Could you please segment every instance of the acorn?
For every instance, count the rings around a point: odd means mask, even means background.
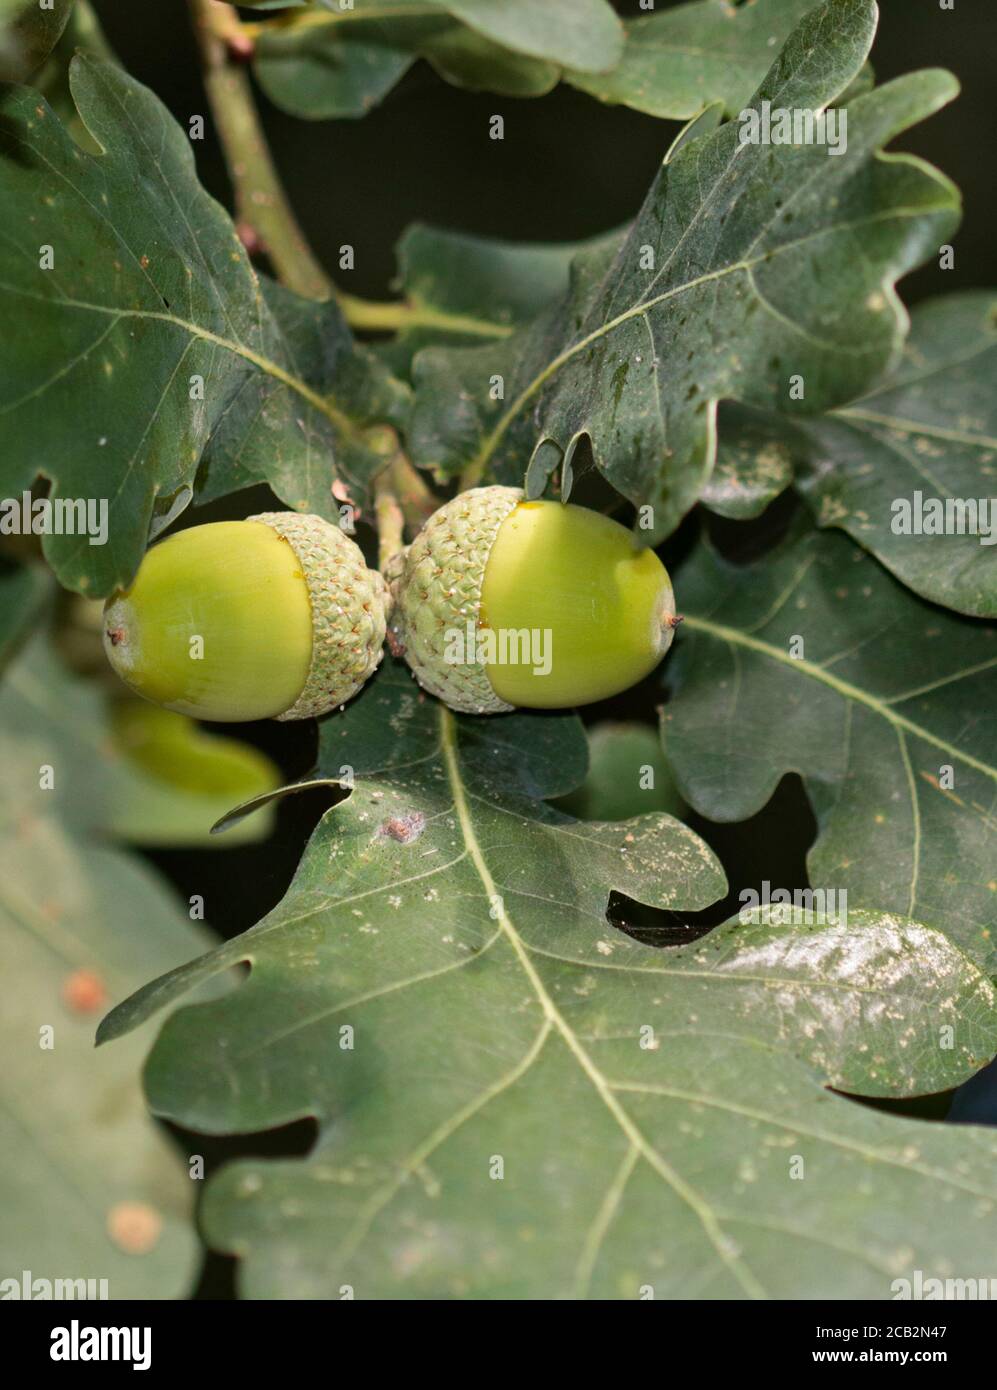
[[[110,664],[129,688],[158,705],[202,720],[231,722],[270,718],[289,720],[320,716],[353,696],[379,664],[385,634],[388,593],[380,574],[367,568],[361,549],[336,526],[317,516],[286,512],[260,514],[241,521],[204,524],[174,534],[148,550],[130,587],[113,595],[104,607],[103,642]]]
[[[601,701],[628,688],[656,667],[671,643],[676,622],[673,591],[666,569],[652,550],[640,548],[631,532],[610,518],[582,507],[553,501],[527,501],[521,489],[491,485],[461,493],[431,517],[389,575],[394,603],[388,643],[406,659],[420,684],[455,710],[477,714],[505,712],[517,707],[559,708]]]

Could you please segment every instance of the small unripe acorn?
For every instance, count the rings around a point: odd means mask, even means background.
[[[498,713],[517,707],[559,708],[599,701],[628,688],[655,668],[671,643],[675,624],[674,597],[667,571],[652,550],[640,548],[631,533],[619,523],[588,509],[552,501],[526,501],[520,489],[492,485],[463,492],[431,516],[391,575],[394,603],[390,637],[394,648],[402,650],[419,683],[454,709],[471,713]]]
[[[353,696],[381,661],[388,593],[379,572],[368,570],[360,548],[337,527],[319,517],[288,512],[259,514],[244,521],[212,523],[180,531],[149,549],[131,585],[108,599],[104,612],[104,647],[114,671],[138,694],[171,710],[209,721],[244,721],[270,717],[285,720],[319,716]]]

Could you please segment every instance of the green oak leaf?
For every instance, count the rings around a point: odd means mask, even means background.
[[[910,336],[896,370],[864,396],[815,419],[792,419],[732,402],[721,407],[717,466],[701,497],[708,509],[737,520],[757,515],[793,480],[814,511],[819,526],[839,526],[879,559],[894,574],[921,596],[974,617],[997,617],[997,556],[990,538],[997,438],[993,401],[997,378],[997,333],[994,294],[987,291],[969,291],[933,299],[913,309]],[[937,533],[923,511],[935,505],[941,518],[946,505],[953,507],[947,533]],[[927,534],[910,531],[907,516],[929,527]]]
[[[732,115],[742,107],[769,67],[773,55],[794,25],[819,0],[756,0],[739,8],[725,0],[705,0],[623,23],[625,41],[620,54],[619,32],[605,21],[601,8],[583,12],[576,4],[558,14],[549,4],[534,4],[531,19],[551,17],[585,25],[586,40],[593,35],[592,19],[598,17],[603,45],[590,53],[591,71],[574,70],[566,58],[565,36],[576,43],[577,35],[554,22],[543,41],[544,58],[516,50],[510,34],[475,32],[471,5],[461,12],[443,0],[363,0],[351,11],[299,9],[256,28],[256,73],[271,99],[285,111],[306,119],[360,117],[383,99],[417,57],[423,57],[448,81],[468,89],[519,97],[544,96],[561,78],[606,104],[621,103],[651,115],[686,120],[710,102],[719,100]],[[868,65],[849,90],[849,97],[872,85]]]
[[[800,435],[799,424],[772,413],[732,401],[721,403],[718,413],[717,455],[713,471],[699,499],[711,512],[736,520],[746,520],[759,516],[793,481],[794,442]]]
[[[525,98],[544,96],[556,86],[562,71],[557,63],[515,52],[462,25],[450,25],[420,46],[420,53],[444,79],[452,84],[474,92],[493,92],[502,96]]]
[[[386,915],[392,934],[405,932],[410,944],[384,964],[389,974],[426,947],[459,969],[477,948],[474,941],[493,938],[505,910],[498,898],[515,894],[523,913],[531,913],[533,889],[540,891],[530,930],[538,932],[551,913],[564,912],[566,921],[602,920],[610,880],[634,896],[649,894],[653,905],[705,905],[723,895],[725,879],[716,860],[700,839],[669,816],[647,815],[626,824],[581,824],[543,804],[542,798],[565,794],[584,780],[587,747],[578,717],[519,713],[502,719],[455,719],[445,707],[421,695],[406,669],[393,662],[383,668],[340,718],[321,723],[319,764],[314,778],[297,785],[356,780],[356,790],[321,821],[291,894],[273,917],[252,932],[277,941],[281,921],[300,910],[296,897],[312,875],[324,902],[362,936],[367,934],[365,910],[353,911],[356,894]],[[109,1023],[112,1033],[159,1003],[164,992],[185,993],[194,978],[226,967],[213,955],[170,980],[155,983]],[[494,840],[500,831],[508,832],[502,862],[486,872],[497,876],[495,889],[481,901],[480,839]],[[572,900],[549,903],[544,892],[562,876],[570,879]],[[438,919],[447,939],[425,935],[426,921]],[[244,952],[252,933],[230,949]]]
[[[644,724],[606,721],[588,728],[589,770],[584,783],[557,803],[561,809],[583,820],[622,820],[647,811],[665,811],[680,819],[688,810],[676,789],[658,737],[652,728]]]
[[[70,81],[80,116],[104,152],[96,157],[80,149],[42,100],[26,89],[9,89],[3,100],[0,184],[8,203],[7,236],[0,247],[0,295],[9,329],[4,338],[2,412],[6,445],[0,475],[7,496],[30,486],[39,472],[52,480],[53,495],[107,499],[110,535],[106,546],[91,547],[85,537],[46,536],[46,553],[64,585],[98,595],[129,580],[144,550],[158,498],[172,498],[201,479],[206,495],[265,478],[289,505],[336,517],[338,505],[329,490],[336,475],[361,496],[380,460],[363,442],[368,408],[384,419],[404,398],[366,354],[352,355],[350,337],[334,305],[316,306],[258,280],[227,214],[197,183],[190,141],[153,94],[112,65],[81,55],[73,60]],[[39,247],[51,246],[55,266],[43,270]]]
[[[255,40],[255,71],[270,99],[287,112],[308,119],[359,118],[383,99],[417,57],[424,57],[448,80],[464,87],[520,97],[543,95],[557,83],[562,67],[579,65],[587,71],[607,70],[619,59],[623,43],[623,29],[606,0],[506,0],[498,6],[491,0],[360,0],[349,10],[310,9],[295,11],[249,29]]]
[[[44,63],[57,44],[71,17],[74,0],[48,0],[44,7],[36,0],[0,0],[0,82],[22,82],[28,80]]]
[[[265,480],[290,507],[340,520],[340,501],[331,494],[331,483],[337,475],[349,484],[354,499],[362,502],[369,477],[383,464],[383,457],[367,448],[361,431],[369,425],[390,422],[400,426],[409,410],[409,391],[371,351],[355,344],[336,305],[312,302],[261,276],[258,284],[270,316],[273,355],[286,356],[290,369],[288,381],[247,373],[219,417],[204,454],[197,484],[198,501],[206,502]],[[323,410],[303,408],[302,390],[322,401]],[[334,468],[337,433],[341,448]]]
[[[42,94],[62,123],[81,147],[95,155],[101,153],[99,144],[91,137],[78,113],[71,93],[70,70],[72,59],[77,52],[84,52],[92,57],[112,62],[117,60],[106,39],[94,10],[88,0],[76,0],[65,29],[43,67],[32,77],[31,86]]]
[[[960,1258],[988,1269],[992,1258],[978,1215],[993,1202],[996,1141],[988,1130],[945,1131],[881,1115],[827,1094],[816,1076],[864,1085],[904,1065],[904,1044],[937,1055],[937,1004],[959,1029],[964,1004],[979,1018],[979,1036],[992,1048],[992,984],[970,970],[951,946],[912,924],[868,913],[844,934],[812,918],[796,931],[758,919],[720,930],[694,948],[656,953],[625,943],[610,960],[586,957],[576,938],[555,934],[538,948],[532,991],[451,1004],[440,1016],[371,979],[369,1003],[350,1000],[327,1021],[331,1027],[350,1017],[378,1054],[365,1078],[342,1077],[335,1119],[305,1163],[243,1161],[222,1170],[205,1197],[205,1231],[211,1243],[244,1258],[243,1294],[250,1297],[335,1297],[346,1284],[357,1298],[640,1298],[761,1297],[889,1297],[891,1279]],[[795,1160],[820,1184],[821,1204],[802,1197],[788,1175]],[[954,957],[939,992],[923,965],[938,950]],[[786,1053],[789,1033],[806,1028],[801,1064]],[[338,1069],[364,1068],[363,1042]],[[492,1026],[471,1023],[475,1008],[488,1012]],[[883,1018],[904,1020],[905,1040]],[[502,1182],[494,1181],[496,1156],[503,1160]]]
[[[716,822],[744,820],[765,805],[786,772],[800,773],[817,817],[818,836],[807,860],[812,884],[847,891],[851,904],[905,914],[943,931],[977,959],[996,963],[997,869],[994,856],[997,798],[997,723],[993,712],[997,681],[997,628],[938,609],[916,597],[840,533],[803,531],[753,565],[732,565],[702,546],[674,578],[684,622],[665,673],[675,696],[664,708],[666,749],[680,792],[693,808]]]
[[[748,102],[786,38],[803,17],[817,6],[818,0],[753,0],[747,4],[736,4],[729,0],[697,0],[634,19],[626,23],[626,41],[620,62],[607,73],[565,73],[566,81],[607,104],[622,104],[647,114],[670,119],[688,119],[709,103],[720,100],[728,114],[736,115]]]
[[[713,471],[717,401],[725,396],[792,412],[824,409],[857,395],[897,357],[906,322],[892,285],[957,225],[957,190],[919,160],[880,153],[887,141],[952,98],[956,84],[948,74],[922,71],[857,98],[848,108],[848,149],[832,158],[823,145],[742,145],[739,122],[679,143],[656,180],[635,223],[613,259],[589,253],[575,259],[573,288],[561,303],[500,344],[470,349],[427,349],[416,357],[412,447],[418,460],[454,473],[468,467],[505,481],[520,482],[533,455],[570,457],[580,437],[589,436],[597,463],[614,487],[636,503],[653,503],[656,535],[668,534],[697,499]],[[828,0],[794,31],[755,97],[779,107],[818,109],[833,101],[859,71],[872,39],[877,15],[872,0]],[[796,378],[805,381],[805,400],[789,399]]]
[[[209,944],[209,937],[184,915],[159,878],[136,860],[97,840],[79,802],[96,793],[106,735],[97,717],[101,702],[57,670],[43,633],[10,665],[0,686],[0,743],[4,773],[0,794],[0,937],[4,962],[3,1077],[0,1086],[0,1151],[5,1177],[0,1203],[0,1268],[5,1279],[28,1271],[40,1279],[108,1279],[110,1298],[174,1298],[188,1292],[200,1256],[192,1224],[193,1186],[172,1143],[148,1118],[137,1075],[145,1044],[136,1035],[120,1053],[93,1051],[93,1026],[108,1001],[128,996],[151,969],[168,969]],[[41,1042],[45,1028],[54,1029],[51,1048]],[[51,768],[54,784],[47,788],[44,767]]]
[[[389,664],[341,718],[322,723],[318,775],[355,781],[353,793],[322,819],[284,903],[245,936],[147,986],[103,1022],[101,1040],[114,1038],[238,961],[252,963],[248,981],[220,1001],[182,1010],[167,1022],[145,1070],[153,1110],[207,1132],[243,1132],[313,1115],[321,1133],[307,1161],[233,1164],[207,1191],[204,1226],[213,1244],[244,1257],[243,1292],[250,1297],[337,1297],[346,1284],[360,1297],[635,1297],[650,1283],[659,1296],[724,1296],[846,1293],[888,1297],[890,1276],[984,1250],[977,1205],[991,1194],[997,1140],[975,1130],[940,1144],[927,1127],[877,1114],[826,1093],[824,1082],[879,1096],[950,1085],[987,1060],[997,1043],[993,984],[942,932],[886,914],[864,913],[838,928],[807,913],[796,927],[755,912],[683,950],[653,951],[612,928],[604,917],[610,886],[657,906],[704,904],[724,891],[721,870],[701,840],[670,817],[654,813],[619,822],[576,822],[538,801],[574,786],[584,772],[584,744],[575,718],[534,715],[459,720]],[[800,1154],[824,1194],[821,1204],[799,1199],[787,1165]],[[956,1048],[938,1047],[939,1022],[955,1029]],[[785,1261],[786,1238],[799,1247],[799,1260]],[[504,1181],[493,1181],[496,1155],[504,1161]]]
[[[584,992],[569,985],[541,1002],[506,999],[501,1029],[484,1029],[470,1000],[447,1039],[413,1002],[390,1016],[374,1001],[370,1026],[392,1030],[372,1040],[381,1090],[368,1100],[346,1080],[338,1120],[306,1162],[241,1161],[222,1171],[207,1192],[203,1227],[212,1244],[243,1257],[242,1293],[253,1298],[338,1298],[346,1285],[356,1298],[844,1298],[890,1298],[894,1280],[920,1268],[994,1269],[988,1223],[996,1195],[994,1130],[929,1126],[870,1111],[825,1091],[818,1075],[793,1061],[779,1045],[779,1027],[810,1027],[820,1055],[827,991],[833,1030],[845,996],[869,987],[862,969],[839,970],[828,948],[807,960],[788,933],[738,927],[745,955],[730,957],[723,937],[712,952],[675,952],[629,979],[622,963],[595,966]],[[853,948],[891,966],[897,924],[872,920]],[[658,1048],[640,1049],[640,1026],[652,1028]],[[559,968],[545,955],[545,986],[558,980]],[[872,971],[872,1008],[883,990]],[[364,1067],[361,1043],[349,1062]],[[911,1210],[926,1213],[911,1231]]]
[[[821,525],[841,527],[919,595],[972,616],[997,618],[997,296],[988,291],[973,291],[935,299],[914,309],[911,334],[899,367],[883,385],[825,417],[803,423],[793,450],[799,457],[797,483]],[[966,528],[963,534],[911,534],[893,530],[904,523],[896,504],[908,502],[916,520],[915,495],[921,493],[921,507],[930,499],[972,501],[974,511],[952,519]]]
[[[263,91],[274,104],[289,114],[306,119],[361,118],[387,95],[417,58],[417,52],[401,43],[399,33],[391,43],[384,36],[383,21],[368,22],[351,37],[343,32],[354,26],[337,22],[348,19],[364,21],[364,11],[322,12],[293,17],[300,24],[315,19],[322,27],[284,27],[284,21],[267,23],[256,37],[254,47],[254,71]]]
[[[445,343],[471,343],[505,338],[568,290],[571,261],[577,253],[619,241],[619,232],[581,242],[559,243],[509,242],[415,224],[407,229],[395,249],[398,265],[397,284],[405,296],[398,335],[378,351],[396,372],[408,374],[414,354],[423,347]],[[379,327],[376,317],[369,321],[370,328]],[[392,305],[392,321],[397,315]]]
[[[605,71],[619,61],[623,46],[623,28],[607,0],[547,0],[540,6],[533,0],[504,0],[499,5],[493,0],[444,0],[446,9],[458,19],[485,37],[516,52],[588,71]]]

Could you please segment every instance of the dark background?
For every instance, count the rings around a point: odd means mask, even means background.
[[[606,107],[564,85],[538,101],[469,94],[449,86],[419,62],[380,106],[361,121],[306,123],[285,116],[258,96],[275,159],[305,233],[326,268],[335,269],[341,243],[355,246],[356,269],[335,278],[351,292],[379,300],[391,296],[395,242],[413,220],[510,240],[573,240],[614,228],[634,215],[678,126],[616,107]],[[962,189],[966,211],[951,272],[930,264],[903,281],[902,294],[908,305],[933,294],[992,283],[995,108],[993,93],[997,16],[993,0],[956,0],[954,11],[941,10],[937,0],[880,0],[881,25],[872,57],[878,83],[914,69],[940,65],[956,73],[964,89],[958,101],[896,143],[943,169]],[[184,895],[203,893],[211,925],[227,938],[251,926],[282,897],[311,829],[332,798],[317,792],[288,798],[281,806],[276,832],[262,848],[150,854]],[[152,87],[183,125],[193,113],[209,116],[184,0],[93,0],[108,39],[128,70]],[[817,829],[798,778],[789,777],[763,812],[745,825],[723,827],[690,815],[690,823],[719,853],[735,890],[769,881],[787,887],[806,886],[805,856]],[[183,1151],[204,1153],[210,1169],[235,1154],[303,1154],[314,1139],[314,1125],[303,1123],[266,1135],[217,1140],[176,1132]],[[275,757],[289,779],[307,772],[315,755],[314,725],[247,725],[239,732]],[[611,916],[652,927],[662,946],[705,930],[737,910],[736,890],[723,903],[685,924],[614,901]],[[784,527],[794,503],[778,502],[758,523],[715,526],[715,540],[735,556],[767,543]],[[634,691],[585,713],[590,718],[653,718],[653,709],[667,693],[667,667]],[[196,147],[200,179],[215,196],[230,206],[229,189],[220,150],[210,136]],[[978,1099],[997,1122],[997,1085],[984,1074],[956,1099],[960,1119],[981,1118]],[[209,1255],[197,1296],[214,1298],[231,1296],[232,1262]],[[949,1095],[884,1106],[940,1119],[949,1111]],[[226,500],[224,514],[240,516],[260,508],[245,497]],[[488,117],[498,110],[505,116],[505,141],[488,139]],[[691,522],[664,553],[670,562],[686,543]],[[616,5],[623,15],[641,13],[636,2]],[[191,511],[191,523],[210,518]]]

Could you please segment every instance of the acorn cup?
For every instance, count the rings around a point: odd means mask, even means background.
[[[465,491],[437,511],[388,573],[393,602],[388,638],[393,651],[403,653],[419,684],[457,711],[479,714],[505,712],[517,707],[562,708],[603,700],[630,687],[654,669],[670,646],[677,621],[670,577],[653,550],[639,548],[630,532],[618,523],[589,509],[552,501],[525,501],[522,489],[492,486]]]
[[[260,514],[243,521],[212,523],[181,531],[151,547],[130,586],[112,596],[105,604],[103,642],[110,664],[131,690],[166,708],[204,720],[229,722],[271,718],[286,720],[320,716],[353,696],[377,667],[382,655],[388,594],[380,574],[367,568],[361,549],[336,526],[316,516],[285,512]]]

